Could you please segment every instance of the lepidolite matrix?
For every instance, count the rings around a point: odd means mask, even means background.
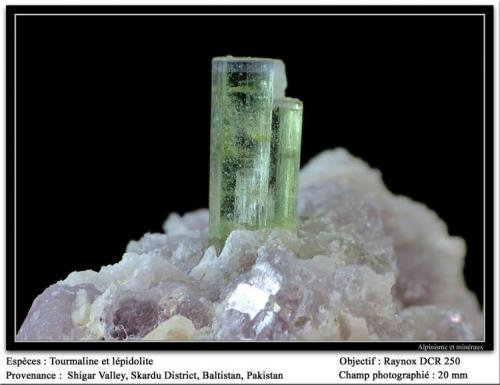
[[[380,173],[342,149],[325,151],[308,162],[299,173],[300,147],[302,124],[302,102],[285,96],[286,80],[283,61],[271,59],[222,57],[213,59],[209,211],[202,209],[180,216],[173,212],[164,223],[164,233],[146,234],[138,241],[131,241],[120,262],[94,271],[72,272],[67,278],[52,285],[36,298],[17,336],[17,341],[92,340],[104,341],[121,340],[177,341],[272,340],[347,340],[465,341],[483,339],[483,316],[477,300],[465,285],[462,272],[465,252],[465,240],[448,234],[446,224],[429,208],[408,198],[391,194],[384,185]]]

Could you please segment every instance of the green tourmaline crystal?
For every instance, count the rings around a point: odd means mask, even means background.
[[[209,233],[211,242],[219,249],[231,231],[238,228],[257,229],[274,226],[294,229],[296,220],[297,183],[300,154],[300,142],[302,109],[300,101],[284,97],[286,82],[283,63],[277,60],[269,59],[223,57],[212,59],[212,109],[210,165],[210,194],[209,199],[210,217]]]
[[[297,203],[298,181],[300,162],[301,134],[302,130],[302,103],[299,99],[285,98],[276,100],[274,104],[273,116],[269,184],[268,211],[268,226],[285,228],[292,230],[296,228],[297,222]]]

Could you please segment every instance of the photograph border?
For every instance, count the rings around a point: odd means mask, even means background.
[[[138,350],[328,350],[358,351],[369,350],[422,350],[421,345],[426,345],[431,352],[452,349],[459,351],[476,351],[493,350],[494,284],[493,280],[494,264],[493,244],[494,224],[493,180],[494,176],[493,153],[494,140],[493,103],[493,6],[452,5],[448,6],[407,5],[401,6],[378,5],[340,6],[335,5],[307,6],[262,6],[258,5],[232,6],[207,5],[203,6],[112,6],[77,5],[71,6],[7,6],[7,94],[6,171],[7,177],[6,268],[6,350]],[[483,95],[483,184],[484,193],[483,208],[483,287],[484,339],[480,341],[289,341],[191,341],[184,342],[106,341],[51,341],[27,342],[15,341],[17,323],[16,316],[16,290],[17,280],[16,243],[18,239],[16,231],[16,148],[17,144],[16,137],[16,80],[16,17],[49,16],[68,16],[74,15],[107,16],[208,16],[268,15],[272,16],[283,15],[313,15],[329,17],[342,16],[377,16],[381,15],[402,16],[406,15],[417,16],[482,16],[484,32],[483,39],[484,80]]]

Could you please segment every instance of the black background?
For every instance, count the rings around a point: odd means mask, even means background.
[[[74,270],[94,269],[119,260],[129,240],[139,238],[146,232],[158,232],[170,211],[183,212],[207,206],[208,194],[211,57],[222,55],[276,57],[286,62],[289,85],[287,94],[304,100],[302,164],[324,149],[342,146],[381,170],[389,190],[425,203],[447,222],[451,234],[464,237],[467,243],[466,280],[482,301],[483,242],[483,20],[481,16],[100,16],[18,16],[17,23],[17,236],[23,241],[17,243],[17,328],[21,324],[34,298],[48,286]]]

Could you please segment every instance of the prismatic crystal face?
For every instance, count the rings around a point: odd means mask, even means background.
[[[249,229],[253,230],[269,227],[281,227],[293,230],[296,226],[298,174],[300,163],[300,151],[302,120],[302,104],[299,100],[285,97],[286,80],[283,63],[279,60],[250,58],[221,57],[212,59],[212,105],[209,202],[210,208],[210,225],[209,229],[211,243],[219,249],[231,231],[237,229]]]

